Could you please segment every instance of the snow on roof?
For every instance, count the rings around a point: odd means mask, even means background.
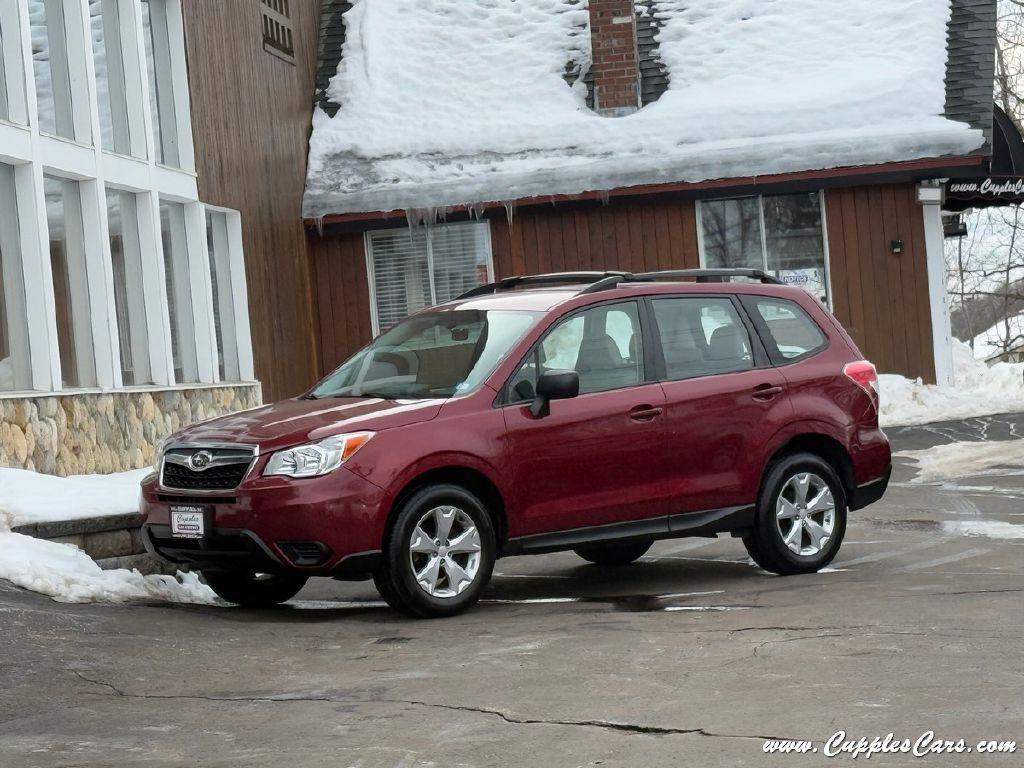
[[[481,203],[665,182],[687,182],[906,160],[970,152],[985,143],[982,132],[944,117],[949,0],[654,0],[654,12],[661,19],[660,56],[670,75],[669,89],[658,101],[627,117],[604,118],[587,109],[582,82],[571,88],[564,78],[567,65],[589,58],[589,16],[585,3],[567,0],[357,0],[345,16],[345,52],[327,95],[342,106],[333,119],[319,109],[314,116],[304,214],[310,216]]]

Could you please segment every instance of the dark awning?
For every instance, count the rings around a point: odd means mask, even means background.
[[[945,209],[951,211],[1011,204],[1024,204],[1024,139],[1013,122],[999,106],[994,105],[992,156],[988,175],[984,177],[951,179],[946,185],[946,200]]]

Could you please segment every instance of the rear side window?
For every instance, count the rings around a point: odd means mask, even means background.
[[[680,380],[710,375],[750,370],[754,365],[749,335],[732,302],[724,298],[686,297],[682,298],[656,299],[652,302],[665,362],[667,380]]]
[[[756,310],[764,322],[781,358],[791,360],[805,356],[824,348],[828,339],[818,326],[797,303],[786,300],[762,298],[754,298]]]

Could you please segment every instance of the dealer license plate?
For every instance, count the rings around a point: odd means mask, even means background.
[[[173,537],[178,538],[197,539],[204,538],[206,531],[206,517],[208,508],[204,506],[188,505],[172,505],[170,509],[171,532]]]

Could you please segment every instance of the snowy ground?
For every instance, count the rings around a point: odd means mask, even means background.
[[[103,571],[89,556],[72,545],[56,543],[11,532],[12,527],[24,524],[138,512],[139,482],[150,470],[142,470],[111,475],[78,476],[59,478],[21,470],[0,468],[0,577],[24,588],[67,602],[118,601],[138,599],[156,599],[170,602],[213,603],[213,593],[193,574],[179,574],[178,579],[168,576],[143,576],[137,572],[122,569]]]
[[[1024,412],[1024,364],[1001,363],[991,367],[976,359],[967,345],[954,341],[955,386],[950,388],[927,385],[897,375],[880,375],[881,405],[880,421],[883,427],[920,424],[1002,413]]]

